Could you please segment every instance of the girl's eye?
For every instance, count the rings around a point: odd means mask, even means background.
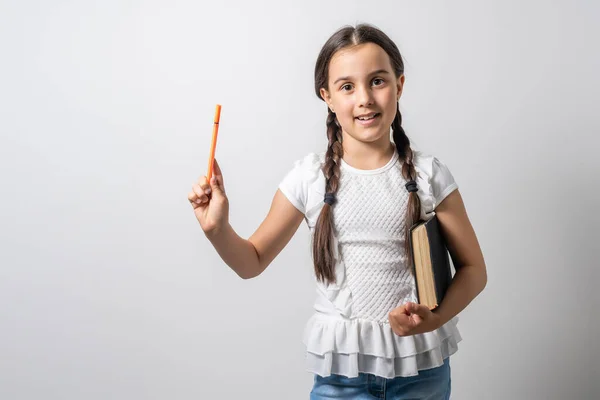
[[[376,86],[378,86],[384,83],[384,80],[380,78],[376,78],[373,80],[373,84]]]
[[[352,89],[352,86],[350,84],[346,84],[341,87],[342,92],[343,91],[348,91]]]

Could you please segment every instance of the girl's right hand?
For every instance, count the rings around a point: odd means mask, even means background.
[[[229,203],[225,191],[222,173],[216,159],[215,158],[213,175],[211,182],[207,182],[207,176],[202,176],[197,183],[193,185],[192,190],[188,195],[188,199],[192,206],[195,214],[204,232],[208,235],[215,234],[222,230],[228,223]]]

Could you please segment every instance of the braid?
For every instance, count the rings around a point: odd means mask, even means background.
[[[402,175],[408,182],[416,179],[417,175],[413,160],[414,155],[410,145],[410,141],[401,125],[402,123],[402,116],[398,107],[397,112],[392,124],[393,138],[398,153],[400,157],[401,162],[403,162],[402,169]],[[421,206],[421,202],[416,192],[409,192],[409,197],[407,211],[405,233],[405,248],[409,265],[412,265],[412,253],[409,240],[410,230],[416,222],[420,220]]]
[[[327,183],[326,188],[326,193],[336,193],[338,188],[340,177],[340,161],[343,155],[342,138],[340,126],[334,113],[329,111],[327,118],[327,127],[328,147],[326,153],[325,164],[323,168]]]
[[[332,205],[325,203],[318,218],[314,232],[312,246],[313,258],[316,276],[319,281],[335,282],[334,263],[334,253],[332,236],[334,233]],[[343,153],[341,128],[334,113],[329,110],[326,123],[327,127],[328,147],[325,156],[325,162],[323,168],[323,172],[326,179],[326,193],[335,195],[339,187],[341,173],[340,166]]]

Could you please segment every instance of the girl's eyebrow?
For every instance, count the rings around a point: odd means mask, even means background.
[[[390,74],[390,72],[384,69],[380,69],[370,73],[369,76],[380,74]],[[335,85],[337,82],[347,80],[351,80],[352,77],[350,76],[343,76],[345,77],[341,77],[335,80],[333,84]]]

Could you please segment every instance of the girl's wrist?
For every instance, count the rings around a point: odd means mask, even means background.
[[[212,241],[218,238],[221,234],[227,230],[229,224],[227,223],[226,223],[222,225],[224,226],[217,226],[211,230],[207,231],[204,232],[206,237],[211,241]]]
[[[432,313],[435,315],[436,319],[437,328],[441,328],[443,325],[449,321],[449,319],[445,317],[445,316],[439,306],[433,310],[432,309]]]

